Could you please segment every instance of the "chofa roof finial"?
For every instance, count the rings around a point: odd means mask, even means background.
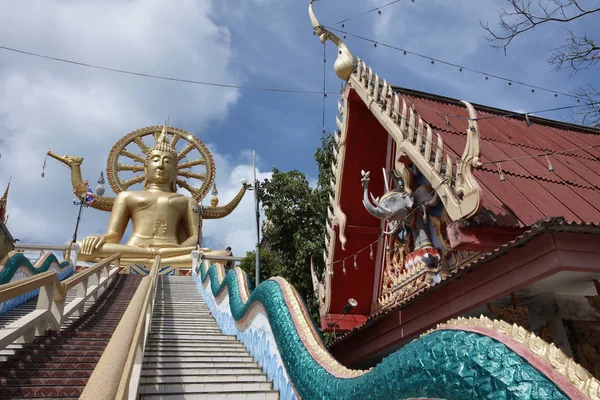
[[[356,67],[356,59],[342,40],[337,36],[325,28],[318,20],[314,12],[312,4],[315,0],[311,0],[308,7],[309,16],[315,32],[319,37],[320,41],[324,43],[328,40],[332,41],[338,48],[338,55],[334,65],[334,69],[338,77],[344,81],[348,80],[350,76]]]

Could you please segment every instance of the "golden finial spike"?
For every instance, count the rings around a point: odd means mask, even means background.
[[[1,222],[5,224],[7,223],[8,217],[6,213],[7,209],[7,199],[11,181],[12,179],[12,175],[9,179],[9,181],[3,196],[0,199],[0,222]]]
[[[211,201],[211,205],[212,207],[216,207],[218,205],[219,201],[218,197],[218,193],[217,188],[215,183],[213,186],[213,188],[211,194],[212,194]]]
[[[309,4],[309,10],[308,8],[309,15],[314,31],[318,35],[321,42],[324,43],[328,40],[332,41],[338,48],[338,56],[334,64],[334,69],[338,77],[344,81],[348,80],[350,76],[356,68],[357,61],[354,55],[350,51],[344,42],[338,37],[323,26],[317,18],[314,12],[312,4],[315,0],[311,0]]]
[[[175,155],[176,151],[169,141],[168,136],[167,121],[165,120],[163,127],[160,133],[155,133],[155,144],[152,150],[157,150],[164,151],[174,153]]]
[[[167,121],[165,120],[162,130],[158,138],[157,143],[168,143],[167,138],[168,134],[167,127]]]

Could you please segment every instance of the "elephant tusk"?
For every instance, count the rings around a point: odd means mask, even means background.
[[[391,211],[382,206],[379,202],[379,198],[376,199],[372,194],[373,193],[369,193],[371,197],[371,199],[376,208],[377,208],[389,215],[391,212]]]
[[[387,177],[386,169],[384,168],[382,168],[384,183],[385,189],[385,193],[386,193],[390,191],[389,184]]]

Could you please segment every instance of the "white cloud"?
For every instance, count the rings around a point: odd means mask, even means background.
[[[49,148],[57,153],[83,157],[82,174],[94,186],[111,147],[121,136],[140,127],[159,124],[169,115],[171,124],[196,133],[203,141],[206,127],[211,121],[223,119],[239,98],[238,91],[152,80],[90,69],[4,52],[0,67],[0,138],[0,188],[7,184],[9,176],[13,176],[8,207],[10,230],[20,241],[57,244],[67,242],[73,233],[77,211],[73,205],[68,169],[62,168],[57,161],[49,159],[44,180],[40,175],[45,153]],[[0,35],[8,41],[3,44],[27,50],[91,63],[156,74],[191,78],[209,76],[211,81],[237,84],[239,80],[231,62],[234,57],[227,27],[215,24],[211,18],[212,5],[210,1],[181,0],[173,8],[171,2],[158,1],[114,2],[83,1],[74,3],[58,1],[21,2],[11,5],[11,12],[0,15]],[[250,248],[243,235],[253,226],[242,211],[247,209],[250,196],[246,196],[239,209],[221,223],[207,222],[205,234],[217,244],[226,243],[241,249]],[[222,204],[230,200],[240,187],[240,176],[246,174],[249,167],[232,168],[229,159],[216,153],[218,173],[217,180]],[[108,218],[108,213],[85,209],[78,238],[104,232]]]
[[[497,2],[474,2],[470,0],[459,0],[451,2],[439,0],[425,2],[421,1],[412,3],[408,2],[403,2],[391,7],[384,8],[381,15],[373,17],[375,21],[372,34],[373,38],[387,44],[394,45],[418,53],[459,64],[466,63],[483,48],[488,47],[484,32],[479,24],[479,20],[492,21],[497,18],[495,8]],[[420,75],[427,80],[448,81],[447,74],[441,74],[438,69],[425,66],[431,62],[426,59],[420,60],[409,55],[405,57],[401,52],[389,48],[382,51],[372,51],[373,57],[382,58],[386,64],[398,65]],[[413,21],[413,23],[399,23],[399,21]],[[410,62],[406,62],[406,57],[410,57]]]
[[[216,220],[204,220],[203,232],[207,245],[222,249],[230,245],[235,255],[242,256],[248,251],[254,249],[256,242],[256,231],[254,197],[254,191],[247,191],[239,206],[227,218]],[[235,161],[216,152],[213,147],[213,155],[217,169],[217,178],[215,182],[217,186],[220,200],[219,205],[225,205],[239,192],[243,178],[250,184],[253,180],[251,150],[242,151],[239,158],[246,159],[243,164],[234,165]],[[271,177],[272,172],[262,172],[257,169],[257,179],[261,181]]]

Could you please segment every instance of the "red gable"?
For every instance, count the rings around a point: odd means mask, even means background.
[[[529,126],[523,114],[506,118],[511,112],[473,104],[477,113],[480,137],[480,160],[483,166],[472,170],[481,190],[481,209],[474,218],[478,225],[520,228],[507,231],[501,242],[508,242],[537,221],[550,217],[564,217],[567,222],[600,224],[600,130],[529,116]],[[380,171],[390,162],[389,148],[391,141],[385,129],[352,87],[348,87],[344,100],[347,104],[345,150],[342,163],[338,162],[342,169],[338,196],[341,209],[347,218],[345,229],[346,247],[343,251],[337,238],[333,250],[333,276],[330,282],[331,303],[327,314],[323,319],[323,327],[340,317],[349,297],[357,299],[359,304],[338,328],[343,330],[359,324],[372,312],[381,278],[377,272],[376,261],[370,258],[369,244],[377,240],[381,232],[381,221],[367,213],[362,203],[361,170],[372,170],[370,190],[377,195],[383,192],[383,182]],[[451,156],[461,157],[466,145],[469,115],[465,106],[457,100],[395,87],[391,88],[442,138],[445,149]],[[553,172],[549,171],[548,160],[552,164]],[[499,166],[505,179],[501,182]],[[355,259],[360,268],[354,270]]]

